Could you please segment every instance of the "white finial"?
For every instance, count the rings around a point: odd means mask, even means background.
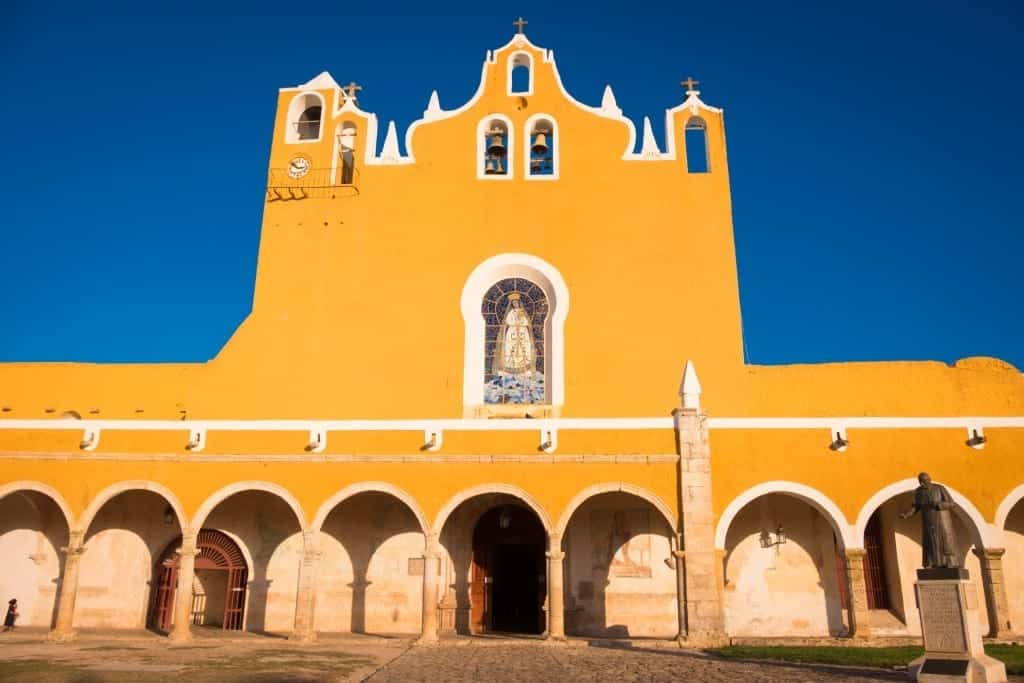
[[[438,93],[435,89],[431,94],[429,99],[427,108],[424,112],[424,119],[430,119],[438,115],[444,112],[440,106]]]
[[[394,121],[389,122],[387,131],[380,157],[382,161],[389,162],[398,162],[400,155],[398,145],[397,133]]]
[[[642,158],[655,159],[660,158],[661,154],[654,136],[649,118],[645,116],[643,122],[643,142],[640,154]]]
[[[615,116],[621,116],[622,110],[617,106],[617,102],[611,87],[610,85],[606,85],[602,98],[601,105],[601,109],[604,113]]]
[[[700,396],[702,392],[701,386],[695,370],[695,366],[692,361],[687,360],[679,392],[682,399],[682,407],[696,410],[700,408]]]

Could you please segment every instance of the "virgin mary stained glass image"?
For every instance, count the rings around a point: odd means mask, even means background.
[[[486,332],[485,385],[484,398],[486,403],[537,404],[545,401],[544,327],[548,311],[547,299],[540,287],[524,278],[508,278],[497,283],[487,291],[482,306]]]

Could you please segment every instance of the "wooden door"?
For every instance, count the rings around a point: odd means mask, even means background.
[[[153,625],[158,629],[166,632],[170,632],[172,625],[174,600],[177,580],[177,567],[173,564],[165,562],[161,568],[155,599]]]
[[[489,627],[491,606],[490,601],[490,585],[492,578],[490,570],[489,553],[490,547],[482,545],[475,545],[473,551],[473,558],[471,566],[470,589],[470,628],[473,633],[486,632]]]

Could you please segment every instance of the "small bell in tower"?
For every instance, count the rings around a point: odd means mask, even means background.
[[[493,175],[497,174],[497,166],[495,158],[488,158],[486,161],[484,174],[489,175]]]
[[[543,156],[548,154],[549,148],[547,141],[547,136],[545,132],[540,132],[535,135],[535,138],[531,150],[534,154]]]
[[[503,139],[503,131],[497,130],[492,130],[490,133],[491,137],[488,149],[488,154],[497,157],[503,157],[506,153],[506,148]]]

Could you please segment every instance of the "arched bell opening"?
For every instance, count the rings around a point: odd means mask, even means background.
[[[441,630],[466,634],[499,633],[542,634],[546,629],[545,602],[547,593],[546,568],[547,532],[537,514],[521,500],[509,494],[491,493],[477,496],[464,502],[455,509],[444,524],[440,540],[450,560],[443,569],[444,585],[450,588],[441,600],[442,618]]]
[[[500,115],[493,115],[479,121],[477,128],[477,177],[481,179],[506,179],[512,177],[513,169],[513,157],[512,153],[513,137],[511,122],[507,117]]]
[[[202,529],[198,535],[190,615],[191,625],[223,628],[225,630],[243,630],[246,599],[246,588],[249,570],[246,560],[238,544],[226,534],[215,529]],[[178,553],[183,539],[179,536],[166,547],[154,569],[153,585],[157,588],[153,591],[154,599],[150,610],[149,627],[169,633],[173,625],[174,606],[180,560]]]

